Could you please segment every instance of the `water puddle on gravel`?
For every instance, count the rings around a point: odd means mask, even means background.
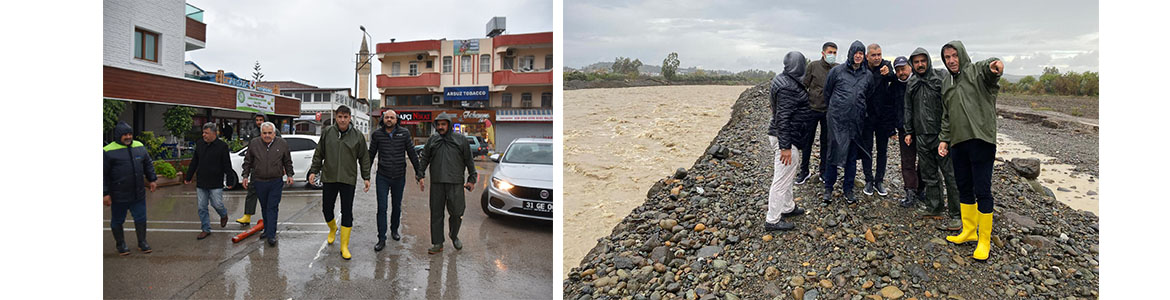
[[[1036,152],[1030,147],[1004,134],[997,134],[997,157],[1009,162],[1012,158],[1035,158],[1041,161],[1041,172],[1038,181],[1044,186],[1052,190],[1057,199],[1075,209],[1085,210],[1098,214],[1099,205],[1098,185],[1099,179],[1091,175],[1073,171],[1076,166],[1065,164],[1057,164],[1055,158]],[[1090,190],[1095,195],[1089,195]],[[997,165],[1003,163],[996,161]]]

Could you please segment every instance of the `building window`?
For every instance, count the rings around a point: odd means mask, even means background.
[[[469,73],[472,72],[472,63],[471,56],[467,55],[463,55],[462,57],[461,55],[461,72],[465,73]]]
[[[542,93],[542,97],[541,106],[543,108],[550,108],[553,106],[552,99],[552,93]]]
[[[514,66],[515,64],[515,57],[504,57],[502,60],[502,69],[507,70],[515,70]]]
[[[433,70],[433,60],[427,60],[425,64],[425,68]]]
[[[412,61],[409,65],[409,76],[417,76],[418,74],[418,62],[416,61]]]
[[[521,106],[524,107],[532,107],[532,94],[530,93],[522,93],[521,100]]]
[[[155,62],[158,62],[157,52],[158,48],[158,41],[159,35],[155,33],[143,30],[144,29],[135,28],[134,37],[134,58]]]
[[[510,93],[503,93],[502,96],[502,100],[501,107],[508,107],[508,108],[512,107],[512,94]]]
[[[392,65],[392,72],[391,76],[400,76],[400,71],[401,63],[399,62],[393,62]]]
[[[487,73],[491,72],[491,60],[489,55],[483,54],[485,55],[480,55],[480,67],[479,71],[482,73]]]
[[[545,70],[551,70],[553,65],[553,55],[549,54],[550,55],[546,55],[545,60]]]
[[[441,59],[443,59],[442,72],[445,73],[451,73],[452,71],[452,57],[450,56],[445,56]]]
[[[521,59],[520,66],[522,71],[530,71],[535,69],[534,63],[535,59],[536,58],[532,55],[528,55],[530,56],[525,56]]]
[[[396,96],[385,96],[384,99],[384,106],[395,106],[397,105],[397,101]]]

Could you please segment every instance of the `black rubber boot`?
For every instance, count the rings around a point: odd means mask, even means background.
[[[146,229],[147,224],[145,222],[139,223],[135,222],[135,229],[138,243],[138,247],[145,253],[151,253],[152,249],[146,241],[146,233],[147,227]]]
[[[130,253],[124,239],[124,233],[121,227],[116,229],[110,229],[113,235],[116,243],[116,250],[121,256],[125,256],[130,254]]]

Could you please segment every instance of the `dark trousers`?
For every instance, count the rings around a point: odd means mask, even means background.
[[[827,134],[828,130],[826,114],[822,112],[815,112],[817,115],[816,119],[811,121],[807,127],[798,146],[802,156],[799,174],[807,174],[809,170],[812,145],[816,136],[818,124],[820,125],[819,146],[820,162],[818,166],[818,170],[822,179],[825,171],[825,165],[824,161],[828,147],[828,138]]]
[[[400,225],[401,205],[406,177],[392,178],[377,174],[376,179],[377,209],[377,214],[378,240],[385,240],[387,229],[387,203],[388,193],[391,199],[390,230],[396,233]]]
[[[244,205],[244,214],[250,215],[254,215],[256,211],[257,197],[255,185],[249,185],[246,189],[247,193]]]
[[[458,239],[458,234],[465,208],[465,201],[463,184],[453,183],[436,183],[432,182],[430,194],[430,213],[431,243],[436,245],[444,243],[443,230],[443,226],[444,210],[448,215],[448,221],[450,229],[449,235],[452,240]]]
[[[909,146],[905,142],[905,135],[899,135],[897,143],[899,145],[900,161],[900,169],[904,184],[904,188],[917,191],[919,188],[919,178],[917,170],[917,151],[916,144],[913,140]]]
[[[964,204],[977,204],[981,213],[988,214],[994,212],[994,199],[991,192],[991,183],[993,167],[996,150],[996,145],[977,139],[971,139],[952,146],[951,150],[952,160],[954,167],[956,181],[958,186],[960,202]]]
[[[856,166],[856,162],[858,155],[859,149],[851,145],[848,155],[846,159],[844,168],[843,191],[847,194],[853,190],[857,167]],[[831,194],[832,190],[837,178],[837,167],[832,165],[825,165],[824,181],[825,191],[826,194]]]
[[[117,242],[124,242],[122,233],[124,229],[123,226],[128,210],[132,216],[135,224],[142,224],[142,230],[145,230],[145,225],[147,221],[145,200],[131,202],[112,202],[111,207],[111,220],[110,227]],[[144,233],[139,233],[140,237],[144,236]],[[137,231],[139,226],[135,226]]]
[[[324,183],[322,188],[323,198],[323,214],[326,222],[334,220],[334,211],[337,198],[340,193],[341,200],[341,226],[346,227],[352,227],[353,218],[352,213],[353,200],[355,189],[355,185],[340,183]]]
[[[874,157],[870,155],[859,155],[862,162],[864,176],[867,183],[873,182],[878,183],[882,183],[886,172],[886,167],[888,155],[888,140],[889,136],[875,136],[876,130],[874,125],[867,124],[862,126],[861,142],[860,145],[869,152],[876,154],[876,159],[877,169],[875,175],[872,168]],[[876,145],[876,151],[873,150]]]
[[[274,238],[277,230],[278,222],[278,212],[281,199],[284,182],[280,179],[265,181],[254,181],[250,184],[255,187],[258,201],[261,207],[263,219],[265,220],[263,237],[268,238]]]
[[[924,187],[924,197],[923,201],[929,211],[941,214],[945,207],[951,217],[960,217],[959,202],[959,194],[953,162],[954,153],[949,154],[945,157],[938,156],[938,147],[940,143],[937,135],[915,135],[914,139],[919,152],[918,161],[919,174]],[[943,186],[945,182],[946,199],[945,206],[943,200]]]

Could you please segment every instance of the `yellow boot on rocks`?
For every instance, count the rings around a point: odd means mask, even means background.
[[[238,223],[246,225],[250,224],[250,219],[251,215],[249,214],[244,214],[243,217],[240,218],[235,221],[238,222]]]
[[[336,219],[330,221],[328,221],[327,224],[329,228],[329,232],[327,238],[327,243],[329,244],[333,244],[335,240],[335,236],[334,233],[338,231],[337,230]]]
[[[348,260],[352,257],[348,249],[348,245],[351,231],[352,227],[348,227],[342,226],[340,230],[341,250],[341,254],[344,259]]]
[[[977,260],[985,260],[989,257],[989,253],[991,245],[990,241],[993,224],[993,214],[991,213],[984,214],[980,213],[978,221],[978,243],[972,257]]]
[[[959,234],[954,236],[947,236],[946,240],[956,244],[961,244],[973,241],[977,241],[978,237],[976,228],[980,213],[978,211],[977,204],[961,204],[960,205],[962,228]]]

